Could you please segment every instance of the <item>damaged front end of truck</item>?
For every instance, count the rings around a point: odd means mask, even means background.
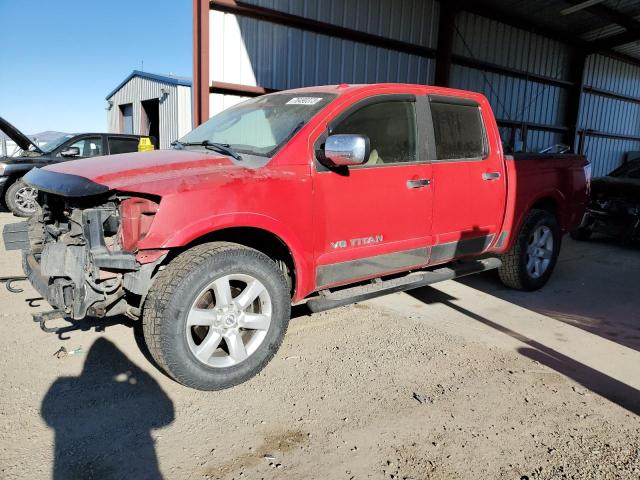
[[[39,209],[28,221],[6,226],[3,233],[6,249],[22,249],[24,272],[31,284],[54,309],[36,317],[45,331],[55,331],[44,324],[48,319],[58,318],[80,320],[90,316],[99,318],[124,314],[137,319],[153,278],[169,250],[138,250],[137,244],[148,232],[161,200],[157,197],[111,191],[106,187],[81,177],[34,169],[24,179],[39,190]]]

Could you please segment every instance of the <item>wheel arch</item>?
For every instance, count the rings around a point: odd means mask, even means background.
[[[276,233],[271,229],[253,225],[243,225],[239,226],[226,226],[211,230],[191,238],[181,246],[172,248],[167,260],[169,261],[180,253],[203,243],[222,241],[234,243],[258,250],[274,260],[280,268],[287,267],[285,272],[290,278],[291,295],[294,300],[304,297],[306,286],[305,274],[307,268],[300,251],[295,248],[290,241],[285,240],[286,237]]]
[[[542,191],[527,203],[521,202],[514,207],[516,211],[512,221],[506,223],[507,227],[506,230],[510,232],[509,239],[501,249],[501,253],[508,251],[516,241],[519,234],[529,213],[533,210],[541,210],[546,211],[554,215],[560,226],[562,234],[566,232],[566,223],[563,217],[561,206],[565,200],[563,195],[557,190]]]
[[[0,190],[1,200],[4,204],[5,201],[5,195],[7,191],[15,182],[19,180],[24,176],[25,172],[12,172],[10,171],[6,173],[7,180],[2,187],[1,192]]]
[[[551,195],[547,195],[537,199],[532,204],[529,208],[528,211],[535,209],[542,210],[546,211],[554,215],[559,221],[559,204],[557,199]]]
[[[197,238],[184,247],[187,249],[203,243],[219,241],[224,241],[239,244],[260,251],[275,261],[282,268],[280,261],[287,271],[284,273],[289,275],[291,280],[290,286],[293,297],[296,283],[296,263],[294,256],[285,242],[277,235],[266,229],[250,226],[243,227],[229,227],[213,231]]]
[[[547,211],[555,216],[562,229],[563,229],[563,223],[561,205],[565,202],[565,198],[562,193],[556,190],[549,190],[541,192],[533,198],[531,200],[526,207],[521,210],[516,227],[515,232],[520,232],[526,218],[530,211],[535,209]]]

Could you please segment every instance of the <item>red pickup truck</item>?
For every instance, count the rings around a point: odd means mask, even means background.
[[[571,155],[504,156],[494,115],[485,97],[476,93],[416,85],[383,84],[326,86],[280,92],[248,100],[218,114],[174,144],[171,150],[78,160],[32,170],[24,180],[39,190],[41,209],[28,226],[14,225],[5,230],[5,244],[24,250],[23,266],[33,285],[55,309],[38,317],[44,329],[46,320],[60,315],[75,320],[124,314],[142,321],[147,345],[158,364],[177,381],[194,388],[213,390],[232,386],[253,377],[275,355],[287,328],[292,304],[305,302],[313,312],[494,268],[507,286],[530,291],[544,286],[553,271],[563,234],[580,224],[588,195],[589,164],[582,156]]]

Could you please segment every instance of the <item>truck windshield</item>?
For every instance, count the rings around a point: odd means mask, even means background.
[[[178,148],[191,147],[208,143],[215,143],[229,146],[236,152],[268,157],[272,156],[303,126],[336,96],[330,93],[279,93],[266,95],[245,101],[219,113],[186,135],[177,142]]]
[[[74,136],[75,135],[68,134],[57,138],[49,142],[42,146],[40,146],[40,149],[45,153],[49,153],[51,152],[66,141]]]

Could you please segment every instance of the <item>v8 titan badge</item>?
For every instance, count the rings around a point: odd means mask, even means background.
[[[373,236],[356,238],[348,240],[339,240],[335,242],[330,242],[330,246],[332,250],[342,249],[350,247],[357,247],[374,244],[382,243],[384,239],[383,235],[377,235]]]

